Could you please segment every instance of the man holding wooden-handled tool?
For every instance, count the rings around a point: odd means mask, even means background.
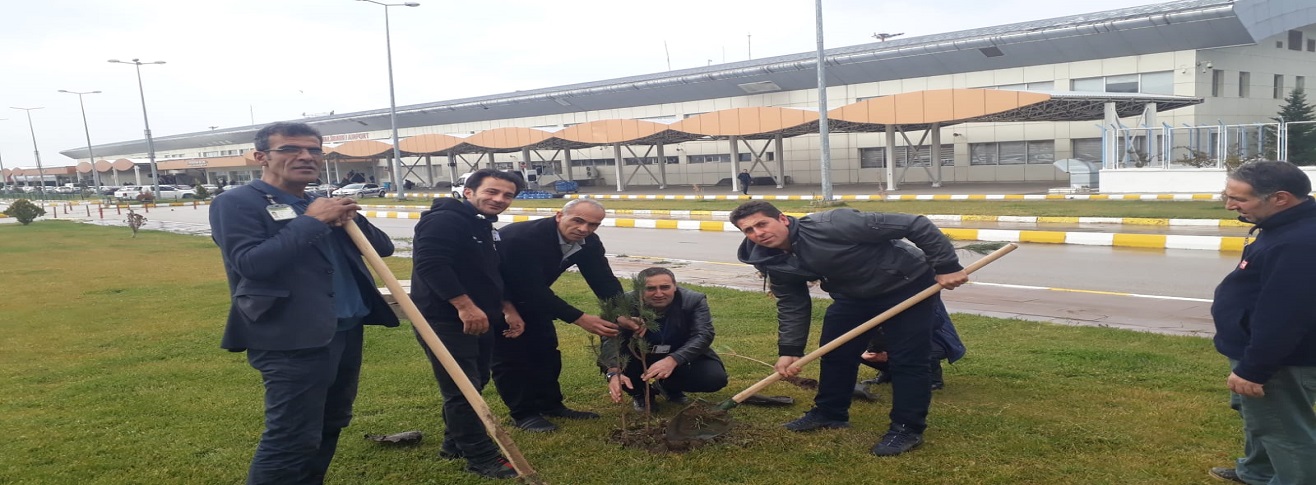
[[[768,202],[753,201],[743,204],[731,213],[729,220],[747,236],[738,251],[738,260],[753,265],[768,278],[772,292],[777,298],[779,329],[779,358],[774,368],[784,377],[799,374],[799,366],[792,366],[803,356],[812,316],[808,282],[817,280],[834,300],[824,318],[820,343],[824,345],[931,286],[953,289],[969,281],[951,242],[926,217],[894,213],[866,213],[843,208],[798,218],[787,216]],[[877,456],[899,455],[921,445],[931,399],[929,359],[935,309],[940,295],[933,295],[885,321],[883,325],[888,344],[893,391],[890,429],[870,451]],[[820,382],[814,408],[800,418],[785,424],[786,429],[800,432],[849,426],[848,412],[861,354],[872,335],[851,339],[821,358]],[[923,259],[892,244],[892,240],[908,239],[926,255]]]
[[[492,224],[524,187],[519,177],[506,172],[483,168],[468,177],[464,190],[465,200],[439,197],[416,225],[413,246],[412,298],[421,316],[460,368],[457,376],[450,375],[437,350],[427,346],[421,329],[417,328],[417,338],[431,363],[443,400],[444,439],[439,456],[450,459],[466,458],[468,471],[487,478],[509,479],[518,474],[487,434],[480,418],[480,411],[488,409],[478,395],[468,398],[459,386],[462,375],[480,392],[489,380],[494,341],[492,329],[502,327],[506,337],[515,338],[523,332],[523,322],[511,303],[506,301],[497,245],[499,234]]]

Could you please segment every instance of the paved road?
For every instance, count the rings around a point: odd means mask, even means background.
[[[973,276],[975,284],[944,294],[952,311],[1078,324],[1130,328],[1168,333],[1206,335],[1212,332],[1208,303],[1215,285],[1237,262],[1237,254],[1194,250],[1144,250],[1108,247],[1028,244]],[[600,232],[609,252],[615,254],[614,270],[630,273],[664,260],[678,266],[676,272],[683,281],[748,289],[762,288],[753,268],[737,263],[734,252],[742,237],[733,233],[604,227]],[[207,234],[206,209],[160,208],[148,214],[147,229],[159,228],[196,234]],[[416,219],[377,219],[372,221],[393,238],[410,241]],[[122,225],[122,216],[107,216],[105,223]]]

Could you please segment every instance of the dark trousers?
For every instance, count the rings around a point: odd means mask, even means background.
[[[896,315],[881,325],[887,342],[888,366],[892,379],[892,397],[891,422],[908,426],[912,431],[921,433],[926,427],[926,418],[931,400],[929,359],[935,306],[939,304],[939,295],[935,295]],[[819,390],[815,399],[815,411],[828,419],[849,420],[848,412],[862,354],[877,329],[875,328],[821,357]],[[824,345],[935,283],[931,271],[901,288],[873,298],[863,299],[836,298],[825,313],[820,344]]]
[[[361,363],[362,341],[362,327],[358,325],[352,329],[338,332],[328,346],[287,351],[277,351],[248,349],[247,356],[250,365],[261,373],[265,389],[265,427],[248,472],[247,484],[321,484],[335,452],[341,429],[348,425],[352,416],[351,410],[356,395]]]
[[[658,381],[659,385],[668,392],[714,392],[722,389],[728,384],[728,376],[723,363],[716,359],[705,356],[701,356],[691,361],[677,366],[669,377]],[[637,359],[631,358],[623,372],[630,380],[635,389],[626,389],[623,385],[623,390],[633,397],[644,396],[645,386],[641,378],[643,367]],[[666,357],[666,355],[651,356],[645,359],[651,364]]]
[[[505,323],[494,327],[491,333],[495,333],[492,369],[492,377],[499,394],[509,409],[510,418],[516,420],[564,408],[563,397],[559,382],[562,366],[561,354],[558,348],[558,339],[552,319],[526,318],[524,333],[513,340],[502,336],[502,330],[507,328]]]
[[[489,437],[480,418],[455,382],[430,349],[417,333],[417,339],[429,360],[443,400],[442,417],[444,424],[444,449],[461,451],[469,462],[480,462],[490,460],[500,455],[500,451]],[[459,321],[429,321],[430,326],[476,389],[482,391],[488,382],[493,339],[492,330],[479,335],[468,335],[463,332],[463,324]]]

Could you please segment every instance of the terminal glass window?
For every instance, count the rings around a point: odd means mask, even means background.
[[[1098,77],[1094,78],[1076,79],[1071,81],[1071,91],[1090,92],[1103,92],[1105,89],[1105,83],[1104,78]]]
[[[1001,165],[1007,165],[1024,164],[1027,157],[1027,142],[1017,141],[1019,142],[1001,142],[997,144],[998,150],[998,163]]]
[[[885,168],[885,148],[880,147],[874,148],[860,148],[860,168]]]
[[[730,153],[724,154],[715,154],[693,155],[689,155],[687,158],[687,163],[711,163],[730,162],[731,158]]]
[[[1240,71],[1239,76],[1238,94],[1240,98],[1246,98],[1250,96],[1250,72],[1246,72]]]
[[[1301,90],[1305,89],[1305,76],[1295,76],[1295,89]]]
[[[1161,72],[1145,73],[1140,75],[1140,85],[1139,92],[1151,94],[1164,94],[1169,95],[1174,94],[1173,75],[1173,71],[1163,71]]]
[[[1212,72],[1211,97],[1222,97],[1224,81],[1224,70],[1213,69]]]
[[[1086,138],[1084,139],[1075,139],[1071,140],[1072,153],[1074,158],[1080,160],[1099,163],[1102,162],[1102,138]]]
[[[1284,96],[1284,76],[1281,74],[1276,74],[1274,76],[1274,80],[1273,99],[1282,99]]]
[[[1138,75],[1107,76],[1105,86],[1104,92],[1123,93],[1135,93],[1139,92]]]
[[[997,165],[997,148],[996,143],[977,143],[975,144],[970,144],[970,165]]]
[[[742,162],[748,162],[753,161],[753,153],[738,153],[738,160]],[[765,161],[770,161],[775,160],[775,156],[774,152],[768,151],[761,156],[760,160]]]
[[[1046,140],[1044,141],[1031,141],[1027,142],[1027,164],[1049,164],[1055,161],[1055,144],[1054,140]]]

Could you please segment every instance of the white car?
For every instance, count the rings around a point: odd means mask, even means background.
[[[185,188],[163,184],[159,186],[159,194],[156,194],[155,200],[168,200],[191,199],[196,198],[195,190],[191,188]],[[139,186],[133,185],[122,187],[114,193],[114,198],[129,200],[138,200],[139,195],[144,193],[153,191],[155,187],[148,185]]]
[[[345,186],[332,192],[332,196],[342,196],[360,198],[369,197],[367,196],[385,197],[384,189],[377,184],[369,183],[354,183]]]

